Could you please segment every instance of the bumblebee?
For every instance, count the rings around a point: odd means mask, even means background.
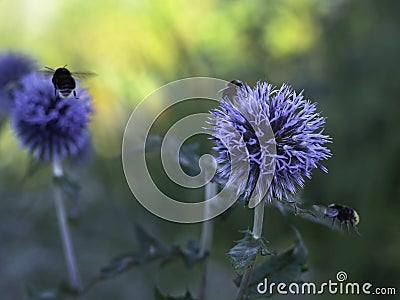
[[[95,73],[89,72],[70,72],[65,66],[56,69],[56,70],[45,66],[46,70],[41,70],[42,73],[49,76],[52,76],[52,82],[54,86],[55,92],[55,97],[58,90],[60,97],[66,98],[70,96],[72,92],[74,96],[77,99],[75,88],[76,88],[76,82],[74,77],[84,78],[90,76],[96,75]]]
[[[228,85],[235,85],[239,87],[243,87],[244,85],[244,83],[242,81],[235,79],[231,81],[230,82]]]
[[[233,98],[236,94],[236,92],[237,88],[241,88],[245,85],[244,84],[242,81],[235,79],[227,83],[226,87],[219,91],[221,92],[222,98],[228,97],[229,98]]]
[[[360,235],[356,226],[357,225],[359,224],[360,218],[357,212],[352,208],[339,204],[331,204],[326,207],[325,208],[323,212],[324,213],[324,217],[328,217],[332,218],[332,225],[334,225],[335,220],[338,220],[341,228],[343,223],[346,224],[348,231],[350,227],[350,226],[354,228],[356,232]]]

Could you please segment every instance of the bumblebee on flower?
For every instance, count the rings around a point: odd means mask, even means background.
[[[15,103],[13,111],[13,127],[21,145],[27,148],[29,153],[38,159],[46,161],[57,160],[61,160],[68,157],[73,158],[80,155],[85,152],[85,148],[89,145],[90,136],[88,130],[88,125],[92,111],[91,98],[85,89],[79,89],[77,93],[79,100],[72,97],[61,97],[54,95],[54,88],[50,80],[35,73],[32,73],[21,79],[20,87],[12,92]]]

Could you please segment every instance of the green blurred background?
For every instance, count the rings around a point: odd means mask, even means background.
[[[362,236],[343,234],[298,218],[282,216],[273,206],[266,209],[264,232],[274,249],[282,250],[289,246],[295,237],[289,225],[294,223],[301,233],[309,252],[309,271],[305,279],[320,282],[335,278],[337,271],[346,270],[350,281],[369,282],[376,286],[395,286],[399,294],[400,270],[400,183],[400,127],[398,114],[400,109],[400,58],[399,19],[400,1],[285,0],[281,1],[184,1],[138,0],[58,1],[2,0],[0,4],[0,51],[15,50],[35,57],[40,67],[48,66],[55,68],[67,64],[71,70],[96,72],[98,76],[86,82],[93,96],[96,110],[91,126],[95,154],[89,162],[71,171],[82,187],[79,200],[68,203],[73,221],[72,232],[83,280],[88,283],[111,258],[138,248],[132,224],[139,223],[167,244],[184,243],[187,238],[199,238],[201,226],[170,223],[151,214],[138,203],[130,192],[123,175],[120,153],[123,131],[132,109],[151,91],[171,81],[192,76],[207,76],[231,80],[237,78],[252,84],[261,79],[276,84],[288,82],[297,90],[305,90],[305,96],[319,103],[319,108],[327,118],[326,131],[335,139],[331,147],[334,156],[326,163],[330,174],[315,171],[313,180],[307,182],[302,197],[307,203],[342,203],[356,208],[362,218],[359,227]],[[49,168],[43,168],[32,176],[27,176],[28,162],[25,151],[20,149],[9,124],[4,124],[0,133],[0,299],[23,299],[27,286],[43,289],[56,286],[67,277],[50,188],[51,177]],[[83,299],[152,299],[154,285],[158,285],[165,293],[181,294],[188,288],[196,295],[201,268],[186,270],[180,261],[159,270],[157,263],[144,266],[93,287]],[[218,218],[215,222],[214,245],[210,258],[209,299],[231,299],[235,293],[233,281],[235,274],[225,254],[241,236],[239,231],[252,225],[251,211],[236,209],[224,220]],[[320,299],[339,299],[352,297],[323,295]],[[186,194],[201,200],[201,190]],[[193,106],[187,110],[206,110],[210,108]]]

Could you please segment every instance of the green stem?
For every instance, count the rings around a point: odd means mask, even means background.
[[[254,212],[253,230],[252,233],[254,238],[257,239],[261,238],[262,234],[263,225],[264,211],[264,200],[263,200],[255,207]]]
[[[199,253],[199,257],[203,257],[208,253],[211,248],[213,235],[213,220],[207,220],[202,223],[201,236],[200,240]],[[202,274],[199,291],[199,300],[204,300],[205,298],[207,282],[207,262],[208,261],[204,260]],[[217,184],[212,182],[208,182],[205,187],[205,200],[211,199],[213,197],[217,194]],[[205,201],[204,214],[205,218],[208,218],[210,211],[210,203]]]
[[[263,200],[255,207],[254,212],[254,217],[252,234],[254,239],[258,239],[261,238],[262,234],[263,225],[264,211],[264,200]],[[236,300],[240,300],[245,299],[244,296],[245,298],[250,281],[253,269],[253,266],[250,266],[244,273],[237,293],[235,299]]]
[[[213,231],[213,221],[211,220],[207,220],[202,223],[201,237],[200,242],[200,248],[199,253],[202,257],[203,256],[210,250],[212,241]],[[205,200],[210,199],[216,195],[217,193],[217,184],[212,182],[209,182],[205,187]],[[206,201],[205,204],[204,212],[205,218],[209,218],[208,217],[210,213],[210,205],[209,201]]]
[[[74,252],[73,245],[69,228],[67,221],[66,213],[62,195],[62,191],[59,183],[54,184],[54,198],[57,214],[63,249],[66,262],[68,270],[69,276],[70,285],[79,292],[83,291],[83,286],[80,277],[76,260]],[[54,159],[53,164],[53,175],[55,179],[60,179],[63,175],[63,170],[60,161]]]

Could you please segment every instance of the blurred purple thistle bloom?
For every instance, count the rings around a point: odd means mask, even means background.
[[[11,95],[14,88],[18,87],[18,80],[25,75],[35,70],[36,66],[34,61],[30,57],[18,53],[9,52],[5,53],[0,53],[0,110],[7,113],[11,111],[14,104]]]
[[[15,104],[13,112],[13,128],[22,146],[27,148],[30,154],[39,159],[46,161],[65,158],[80,159],[77,156],[83,155],[90,144],[90,138],[88,130],[88,126],[92,109],[91,98],[85,89],[77,89],[77,95],[78,99],[72,96],[64,98],[54,95],[54,87],[50,79],[35,73],[32,73],[21,79],[21,86],[12,92],[15,100]]]
[[[324,145],[331,142],[331,138],[323,133],[325,120],[316,109],[316,104],[304,99],[302,93],[297,94],[289,85],[284,84],[278,89],[267,83],[258,82],[252,90],[246,83],[236,88],[233,102],[228,96],[223,96],[220,107],[212,111],[211,125],[213,125],[212,133],[217,145],[213,148],[218,152],[217,161],[219,165],[216,178],[227,179],[232,171],[232,177],[239,177],[242,170],[231,169],[231,161],[226,145],[232,145],[230,132],[234,127],[240,134],[235,136],[245,143],[247,152],[242,154],[248,159],[250,164],[249,175],[242,195],[247,202],[254,191],[260,192],[258,185],[263,185],[262,179],[258,184],[259,177],[274,169],[271,183],[265,197],[266,201],[270,201],[274,198],[287,201],[294,201],[293,196],[298,188],[304,188],[305,178],[311,178],[311,169],[318,168],[327,173],[327,169],[319,162],[330,157],[332,152]],[[268,147],[261,145],[258,139],[260,128],[268,128],[272,129],[275,142],[276,153],[268,152]],[[275,169],[267,165],[267,158],[274,155]],[[245,115],[251,116],[251,120],[245,119]]]

